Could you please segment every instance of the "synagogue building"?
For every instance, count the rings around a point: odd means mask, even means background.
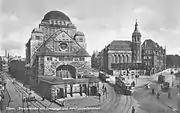
[[[26,69],[27,67],[26,74],[27,79],[31,88],[34,89],[47,98],[53,99],[60,98],[64,98],[68,96],[68,95],[73,96],[74,93],[77,93],[81,95],[85,94],[88,95],[96,95],[98,88],[98,80],[94,77],[84,77],[84,71],[88,68],[88,60],[90,56],[86,50],[87,46],[85,36],[83,32],[77,30],[76,26],[72,23],[69,17],[65,14],[59,11],[49,11],[44,17],[39,25],[39,27],[32,30],[31,36],[29,40],[26,45]]]

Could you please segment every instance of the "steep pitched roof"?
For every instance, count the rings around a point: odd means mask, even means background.
[[[109,49],[112,50],[131,50],[132,49],[131,46],[132,42],[130,41],[119,40],[115,40],[111,42],[109,46]]]
[[[160,46],[152,40],[150,39],[148,39],[144,41],[142,45],[143,45],[144,48],[152,49],[155,50],[160,49]]]
[[[40,56],[41,55],[56,56],[61,56],[65,55],[70,56],[79,56],[90,57],[90,56],[84,48],[75,41],[74,41],[80,48],[77,52],[73,53],[63,53],[53,52],[45,46],[48,41],[52,38],[53,38],[54,34],[58,35],[58,32],[62,31],[61,32],[61,33],[64,32],[73,40],[73,39],[69,34],[64,31],[60,30],[58,30],[58,31],[50,36],[38,49],[36,53],[36,55]]]
[[[46,52],[50,52],[52,51],[43,44],[42,45],[39,49],[39,51],[37,51],[37,54],[41,54],[42,52],[42,54]]]
[[[87,52],[87,51],[81,48],[76,52],[77,57],[78,56],[90,57],[90,56]]]

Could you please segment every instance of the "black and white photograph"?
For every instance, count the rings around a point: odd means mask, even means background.
[[[180,12],[180,0],[0,0],[0,113],[180,113]]]

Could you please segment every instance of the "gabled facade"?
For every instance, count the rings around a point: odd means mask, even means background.
[[[97,56],[99,56],[100,57],[96,58],[100,60],[100,70],[107,71],[112,71],[127,70],[129,68],[135,68],[132,66],[137,66],[142,65],[141,52],[141,34],[138,29],[138,25],[136,21],[135,26],[135,28],[132,34],[132,41],[120,40],[115,40],[113,41],[104,48]]]
[[[145,74],[144,71],[149,72],[152,70],[151,74],[156,72],[160,71],[166,67],[165,65],[166,65],[165,61],[167,60],[165,58],[166,54],[166,50],[164,49],[156,43],[151,40],[145,40],[143,44],[141,46],[141,36],[142,36],[138,29],[138,25],[136,20],[135,27],[135,28],[132,34],[132,41],[122,40],[115,40],[113,41],[109,44],[102,50],[99,53],[96,58],[92,59],[93,60],[95,59],[100,61],[93,62],[94,64],[92,65],[97,65],[98,62],[100,66],[96,69],[99,69],[103,71],[112,71],[116,73],[126,73],[128,69],[133,70],[141,70],[140,74]],[[147,51],[151,51],[151,53],[147,53]],[[123,72],[121,71],[124,70]]]
[[[166,50],[165,48],[164,50],[162,46],[159,46],[159,44],[154,42],[153,40],[149,39],[148,39],[144,41],[142,45],[142,51],[143,61],[145,65],[145,68],[149,74],[155,73],[164,70],[162,69],[166,69]]]

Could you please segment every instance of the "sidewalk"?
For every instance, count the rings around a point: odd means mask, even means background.
[[[57,99],[60,101],[64,100],[65,107],[82,107],[80,108],[85,107],[95,107],[95,106],[97,107],[106,102],[107,101],[108,101],[109,96],[108,94],[106,99],[105,94],[104,96],[101,96],[101,100],[100,102],[98,96],[81,96],[78,94],[73,94],[73,97],[68,96],[70,97],[69,98],[63,99]],[[42,101],[40,100],[42,100],[42,97],[41,97],[33,91],[31,91],[32,94],[30,95],[35,96],[36,99],[41,101],[41,102],[45,105],[49,107],[51,107],[58,108],[59,106],[58,104],[54,103],[51,102],[45,99],[46,100]],[[99,86],[100,87],[101,90],[102,88],[103,84],[101,82]],[[23,85],[21,83],[17,82],[19,85],[23,87]],[[102,91],[100,90],[100,92],[101,94],[102,95]],[[104,85],[107,87],[107,84]],[[29,92],[29,90],[27,87],[26,90],[27,88]]]
[[[17,81],[16,82],[16,83],[26,90],[28,91],[26,92],[31,92],[31,96],[36,96],[34,97],[44,105],[47,107],[51,107],[56,108],[60,106],[47,100],[46,99],[42,101],[42,97],[37,94],[37,93],[32,90],[31,91],[27,88],[23,86],[23,84]]]
[[[100,90],[101,96],[101,98],[99,102],[99,97],[97,96],[80,96],[73,98],[66,99],[64,100],[65,106],[70,107],[76,107],[74,106],[79,107],[96,107],[100,106],[110,100],[109,95],[110,94],[107,94],[107,98],[106,99],[106,95],[102,95],[102,91]],[[100,89],[103,89],[102,88],[103,84],[100,84]],[[107,87],[107,84],[104,85]]]
[[[135,87],[132,87],[131,91],[133,92],[137,89],[139,88],[146,87],[144,86],[150,83],[149,81],[149,77],[147,76],[138,76],[140,77],[136,79],[136,78],[131,76],[127,77],[128,76],[123,76],[125,79],[126,83],[131,84],[134,80],[136,84],[135,83]]]

